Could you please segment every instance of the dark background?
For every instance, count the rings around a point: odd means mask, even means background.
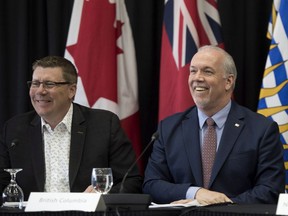
[[[15,115],[32,109],[30,102],[26,81],[31,80],[32,71],[31,64],[35,60],[48,55],[64,55],[67,36],[73,4],[73,0],[0,0],[0,127],[2,128],[5,121]],[[238,71],[238,77],[234,97],[237,102],[255,111],[257,110],[258,98],[270,41],[265,38],[273,0],[218,0],[218,7],[222,26],[222,30],[225,48],[234,58]],[[142,139],[143,147],[149,141],[151,136],[157,127],[158,117],[158,93],[162,26],[163,6],[163,0],[125,0],[133,32],[137,58],[140,114]]]

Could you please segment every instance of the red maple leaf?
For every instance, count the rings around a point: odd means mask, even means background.
[[[114,26],[116,14],[116,10],[115,3],[111,3],[107,0],[98,0],[96,1],[84,1],[77,43],[67,47],[68,52],[73,56],[75,64],[78,70],[78,73],[81,78],[88,101],[91,108],[100,97],[104,97],[117,103],[117,54],[124,52],[116,46],[116,40],[121,34],[121,28],[123,24],[119,21],[116,22],[116,27]]]

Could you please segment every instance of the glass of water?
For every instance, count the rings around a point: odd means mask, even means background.
[[[16,181],[16,175],[19,171],[23,171],[22,170],[21,168],[17,169],[11,169],[13,168],[9,169],[4,169],[5,171],[10,173],[11,179],[9,184],[4,190],[2,194],[2,205],[3,207],[12,208],[17,208],[22,209],[23,205],[24,195],[23,196],[23,191]]]
[[[91,183],[96,193],[107,194],[110,190],[111,189],[113,184],[113,180],[112,169],[110,168],[93,168],[92,171],[91,179]]]

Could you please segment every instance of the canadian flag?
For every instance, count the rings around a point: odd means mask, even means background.
[[[65,57],[74,63],[78,71],[79,79],[78,77],[77,93],[75,97],[75,102],[89,107],[110,110],[119,116],[122,126],[133,144],[134,149],[137,155],[141,153],[138,97],[137,78],[137,72],[134,43],[128,15],[126,9],[124,0],[78,0],[74,2],[65,53]]]

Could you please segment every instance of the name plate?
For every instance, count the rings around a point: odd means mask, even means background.
[[[285,194],[283,193],[279,195],[278,203],[277,206],[276,215],[288,215],[288,194]]]
[[[106,207],[103,198],[101,194],[93,193],[50,193],[32,192],[29,197],[26,208],[25,207],[25,212],[48,211],[84,211],[88,212],[101,211],[105,211]]]

